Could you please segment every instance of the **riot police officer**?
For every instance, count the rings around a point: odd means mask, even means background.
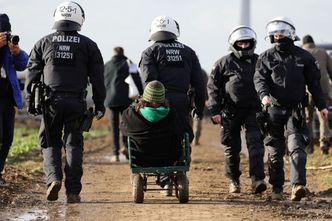
[[[196,93],[195,100],[196,112],[201,118],[204,106],[204,83],[201,71],[201,67],[198,59],[194,51],[189,47],[176,40],[180,34],[179,24],[175,20],[168,16],[158,16],[152,22],[150,30],[150,41],[155,42],[143,52],[139,66],[145,83],[147,83],[153,80],[157,80],[163,83],[166,89],[166,97],[169,101],[171,106],[174,107],[179,118],[184,131],[187,131],[190,135],[190,141],[192,141],[193,137],[192,129],[189,123],[190,102],[187,93],[190,87],[195,88]]]
[[[54,13],[54,26],[55,32],[44,37],[35,44],[30,54],[26,84],[27,98],[29,106],[28,111],[34,115],[37,111],[33,105],[33,97],[31,97],[32,88],[33,84],[41,81],[45,84],[48,91],[49,102],[45,106],[45,112],[39,133],[39,142],[42,148],[43,158],[43,166],[46,177],[48,188],[46,194],[47,200],[54,201],[58,199],[58,193],[61,187],[63,176],[61,160],[61,150],[63,145],[65,149],[66,159],[64,171],[65,175],[65,184],[67,199],[67,203],[80,203],[80,193],[82,188],[81,179],[83,172],[82,166],[83,150],[83,137],[80,128],[81,121],[87,108],[85,99],[86,95],[86,90],[88,82],[92,83],[93,99],[95,106],[94,112],[98,120],[104,115],[105,109],[103,103],[106,95],[103,76],[104,64],[101,54],[95,42],[77,32],[80,31],[85,18],[84,12],[81,6],[74,2],[64,2],[57,7]]]
[[[240,162],[241,140],[240,136],[241,126],[245,128],[246,139],[249,155],[249,172],[252,183],[252,193],[260,193],[265,191],[267,187],[264,181],[265,176],[264,171],[264,164],[263,160],[264,154],[263,137],[256,123],[256,113],[260,108],[260,102],[254,87],[253,80],[256,62],[258,57],[254,52],[256,45],[256,33],[250,27],[241,25],[234,28],[231,32],[228,41],[230,45],[231,53],[223,57],[216,62],[209,77],[208,86],[208,96],[209,94],[208,107],[212,116],[212,121],[216,124],[222,124],[223,128],[221,138],[221,142],[225,147],[224,151],[225,155],[225,174],[230,180],[229,193],[240,193],[240,182],[239,178],[241,174],[239,166]]]
[[[255,88],[259,95],[263,105],[269,105],[268,112],[270,116],[270,124],[268,134],[263,141],[268,147],[269,156],[268,163],[270,176],[269,181],[273,185],[272,199],[281,200],[283,195],[284,175],[284,164],[283,157],[285,153],[285,144],[284,129],[286,126],[287,145],[289,153],[289,158],[291,175],[290,179],[292,186],[291,200],[298,201],[306,195],[306,157],[305,146],[310,142],[305,123],[304,109],[306,97],[306,84],[313,97],[316,106],[319,110],[323,118],[327,118],[328,113],[319,81],[320,74],[317,62],[310,53],[301,48],[294,45],[294,41],[299,40],[296,35],[294,23],[288,18],[280,16],[271,20],[266,26],[268,38],[275,46],[262,53],[259,57],[254,78]]]

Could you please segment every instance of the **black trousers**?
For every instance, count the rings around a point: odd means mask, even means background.
[[[223,129],[221,133],[221,143],[224,144],[225,164],[225,174],[227,178],[233,179],[238,181],[241,174],[240,168],[240,162],[241,140],[240,134],[242,125],[244,127],[247,146],[249,154],[249,174],[253,182],[254,181],[261,180],[265,178],[263,157],[264,157],[264,152],[263,137],[257,125],[256,118],[256,111],[247,109],[238,109],[234,111],[234,116],[230,119],[222,119]]]
[[[79,126],[79,120],[83,115],[86,109],[86,102],[80,98],[81,99],[67,97],[63,98],[59,97],[54,99],[51,103],[51,113],[46,117],[49,128],[50,140],[46,140],[45,122],[43,118],[39,133],[39,142],[42,148],[43,158],[43,167],[46,178],[47,185],[50,185],[53,181],[57,180],[61,181],[63,178],[62,164],[61,157],[63,146],[66,155],[65,160],[65,168],[64,166],[65,180],[66,194],[79,194],[82,188],[81,179],[83,172],[82,164],[83,162],[83,137],[82,132],[78,130]]]
[[[271,120],[271,125],[267,137],[265,137],[264,142],[268,147],[268,162],[270,178],[269,179],[269,183],[275,188],[283,188],[285,179],[284,168],[284,163],[283,156],[285,155],[286,145],[285,131],[286,129],[287,142],[287,146],[289,154],[290,170],[290,181],[292,185],[298,184],[302,185],[306,185],[306,164],[307,156],[305,150],[308,140],[308,131],[305,124],[302,128],[294,124],[295,120],[292,114],[293,110],[291,108],[275,107],[270,107],[268,110]]]
[[[110,115],[110,122],[112,138],[113,146],[112,144],[113,151],[113,155],[119,155],[120,145],[119,139],[120,135],[119,122],[120,124],[120,116],[122,113],[127,107],[128,106],[123,106],[119,107],[110,107],[111,114]],[[127,148],[127,136],[123,136],[122,134],[122,142]]]
[[[13,141],[14,131],[14,126],[15,110],[13,101],[9,99],[4,98],[0,98],[0,173],[3,171],[5,164],[6,159]]]

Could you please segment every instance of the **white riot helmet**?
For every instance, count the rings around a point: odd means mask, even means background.
[[[81,6],[78,3],[69,1],[68,2],[64,2],[59,5],[56,9],[54,13],[54,22],[53,29],[55,29],[61,31],[80,31],[82,26],[85,19],[85,15],[83,10]]]
[[[157,16],[152,22],[150,30],[150,36],[149,41],[163,41],[172,39],[177,40],[177,39],[180,35],[179,25],[178,24],[175,20],[168,16]]]
[[[228,41],[230,45],[230,50],[239,58],[248,58],[254,54],[254,51],[256,47],[257,41],[257,36],[254,30],[248,26],[242,25],[241,25],[234,27],[229,36]],[[235,44],[238,41],[246,41],[250,42],[250,46],[249,47],[245,49],[237,48]]]
[[[273,37],[275,33],[280,33],[284,35],[286,37],[294,41],[300,40],[299,39],[295,32],[295,27],[293,23],[289,18],[283,16],[279,16],[277,17],[276,17],[269,22],[266,27],[268,37],[270,38],[271,43],[274,43],[274,37]]]

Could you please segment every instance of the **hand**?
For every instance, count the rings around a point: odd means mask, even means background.
[[[325,108],[321,110],[320,113],[322,117],[324,120],[328,120],[328,110]]]
[[[191,112],[191,114],[192,118],[197,119],[202,119],[203,113],[202,112],[197,110],[197,108],[194,108]]]
[[[7,45],[7,41],[6,32],[0,32],[0,48],[6,45]]]
[[[15,45],[10,42],[8,42],[8,46],[10,50],[10,53],[11,51],[12,55],[17,56],[20,52],[20,50],[19,45]]]
[[[270,106],[272,103],[272,101],[270,97],[268,96],[264,96],[262,100],[262,104],[266,106]]]
[[[27,112],[32,115],[35,116],[37,115],[37,111],[35,107],[33,102],[30,102],[30,100],[28,97],[26,102],[27,104]]]
[[[215,124],[221,124],[222,118],[220,114],[216,115],[215,115],[211,117],[211,119],[214,125]]]
[[[106,110],[103,104],[96,104],[95,107],[94,114],[97,120],[100,120],[104,115]]]

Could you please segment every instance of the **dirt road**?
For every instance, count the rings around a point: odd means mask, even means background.
[[[82,204],[69,205],[65,203],[64,189],[60,190],[60,199],[56,202],[46,202],[44,194],[45,188],[41,179],[42,173],[29,180],[30,185],[28,189],[14,197],[11,203],[0,209],[0,220],[137,220],[175,220],[179,221],[188,220],[332,220],[332,187],[325,186],[317,181],[316,177],[328,171],[308,171],[308,187],[310,191],[309,197],[300,202],[293,202],[289,201],[290,194],[289,179],[285,187],[285,201],[275,202],[270,200],[271,186],[263,195],[250,195],[250,180],[248,176],[248,166],[246,158],[242,156],[241,168],[243,173],[241,177],[242,189],[242,194],[228,194],[228,182],[223,173],[223,151],[219,141],[219,128],[209,124],[205,124],[203,135],[200,146],[193,146],[191,170],[188,174],[190,185],[190,195],[188,204],[179,204],[175,197],[165,197],[159,192],[145,192],[144,204],[134,204],[131,190],[129,165],[125,162],[115,163],[109,163],[110,152],[110,141],[108,137],[93,139],[86,142],[84,166],[83,189],[81,194]]]

